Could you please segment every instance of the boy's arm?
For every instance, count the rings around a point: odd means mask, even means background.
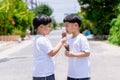
[[[82,51],[78,53],[70,52],[72,51],[68,51],[64,52],[66,53],[66,56],[71,57],[77,57],[81,58],[82,57],[86,57],[90,56],[90,51],[89,44],[87,38],[86,39],[85,37],[80,40],[81,49]]]
[[[64,43],[66,40],[66,38],[62,38],[56,46],[57,47],[52,48],[54,49],[47,54],[50,56],[55,56],[61,48]]]
[[[65,51],[65,55],[69,57],[78,57],[79,58],[84,57],[88,57],[90,54],[90,52],[86,52],[74,53],[69,51]]]

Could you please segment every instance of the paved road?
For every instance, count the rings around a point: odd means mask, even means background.
[[[90,41],[91,51],[92,51],[91,58],[91,70],[92,80],[120,80],[120,75],[119,77],[120,73],[120,61],[119,63],[120,59],[120,47],[107,44],[103,42],[99,41]]]
[[[120,58],[120,47],[115,46],[107,44],[106,43],[106,42],[101,41],[89,40],[91,49],[91,74],[92,80],[120,80],[119,73],[120,75],[120,62],[119,64]],[[1,59],[0,60],[0,80],[32,80],[32,71],[33,61],[32,48],[32,44],[27,45],[27,46],[20,49],[15,49],[15,48],[13,49],[18,51],[14,52],[13,50],[13,53],[8,56]],[[56,80],[66,80],[67,70],[68,65],[67,63],[67,59],[64,55],[64,48],[62,48],[59,53],[55,57],[56,64],[55,65]],[[58,31],[52,31],[49,37],[48,37],[51,41],[54,47],[58,42],[58,41],[60,38],[61,30],[56,30]]]

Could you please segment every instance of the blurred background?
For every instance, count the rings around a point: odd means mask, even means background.
[[[95,0],[62,0],[58,1],[54,0],[0,0],[0,40],[12,40],[10,39],[16,40],[16,39],[12,38],[8,38],[7,34],[8,35],[15,35],[19,35],[22,39],[24,39],[28,31],[32,35],[36,34],[34,29],[32,25],[32,21],[35,16],[39,14],[45,14],[51,17],[53,21],[52,20],[52,25],[51,30],[54,30],[64,28],[63,19],[66,15],[73,14],[77,14],[82,20],[82,24],[80,27],[80,32],[86,35],[87,36],[91,34],[93,34],[94,37],[98,39],[107,40],[111,43],[114,44],[120,45],[120,22],[119,24],[120,18],[120,1],[118,0],[113,0],[115,1],[109,0],[103,0],[105,1],[97,0],[99,1]],[[17,36],[17,38],[18,40],[18,36]]]

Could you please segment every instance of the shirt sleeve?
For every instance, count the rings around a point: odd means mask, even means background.
[[[82,39],[81,39],[80,43],[81,47],[81,51],[88,52],[90,52],[90,49],[88,41],[86,37]]]
[[[44,51],[48,54],[49,52],[53,50],[53,48],[49,40],[46,40],[45,43],[44,47]]]

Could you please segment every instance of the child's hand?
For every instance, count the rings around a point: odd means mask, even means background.
[[[67,38],[65,37],[64,36],[61,40],[62,43],[64,44],[66,42]]]
[[[69,52],[71,51],[65,51],[65,55],[68,57],[72,57],[71,53]]]

